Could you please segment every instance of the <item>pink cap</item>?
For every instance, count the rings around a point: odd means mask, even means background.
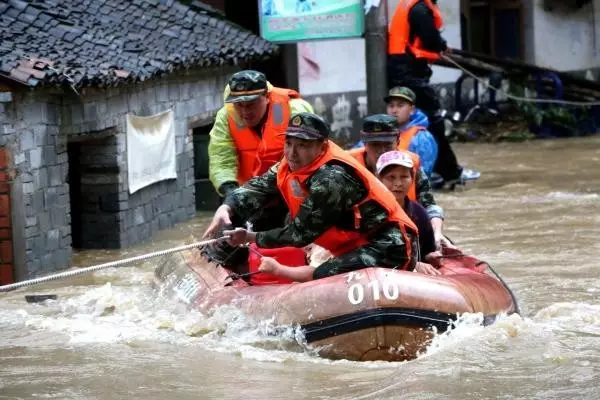
[[[413,169],[414,165],[413,159],[409,153],[404,151],[391,151],[385,153],[380,156],[376,164],[376,171],[378,175],[387,167],[393,165],[402,166]]]

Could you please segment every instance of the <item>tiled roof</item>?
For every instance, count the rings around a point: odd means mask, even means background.
[[[113,85],[128,81],[143,80],[181,68],[196,67],[211,67],[263,58],[271,55],[278,49],[275,45],[226,20],[216,12],[196,1],[191,7],[172,0],[0,0],[0,75],[30,85],[68,83],[75,87],[95,85]]]

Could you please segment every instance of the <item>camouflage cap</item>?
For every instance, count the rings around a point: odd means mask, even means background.
[[[397,140],[400,132],[398,122],[394,116],[386,114],[375,114],[366,117],[363,121],[363,124],[361,132],[361,140],[364,142],[389,142]]]
[[[230,92],[225,101],[225,103],[229,103],[246,102],[254,100],[260,96],[266,94],[268,90],[267,81],[265,75],[260,72],[252,70],[243,70],[232,75],[229,81]]]
[[[288,126],[285,133],[286,137],[292,137],[305,140],[327,140],[330,134],[330,128],[326,121],[319,116],[315,114],[307,112],[294,113],[290,118]]]
[[[395,87],[390,89],[387,96],[384,99],[385,102],[389,102],[391,99],[395,98],[404,99],[415,105],[416,100],[416,95],[412,90],[407,87]]]

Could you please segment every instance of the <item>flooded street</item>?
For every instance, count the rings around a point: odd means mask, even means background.
[[[235,309],[222,309],[209,317],[188,311],[178,302],[158,296],[153,286],[153,259],[139,265],[111,269],[0,295],[0,399],[265,399],[600,399],[600,233],[600,137],[581,139],[523,143],[455,145],[461,162],[482,172],[482,180],[454,193],[439,193],[435,196],[447,212],[445,232],[468,254],[474,254],[491,263],[517,295],[523,316],[507,316],[489,328],[477,326],[475,317],[466,316],[451,333],[437,336],[425,355],[414,361],[403,363],[330,361],[318,358],[296,346],[292,332],[277,338],[265,335],[266,328],[249,326]],[[74,255],[73,265],[88,266],[180,245],[193,233],[200,235],[210,215],[199,215],[195,220],[159,234],[152,242],[124,251],[82,251]],[[25,303],[24,294],[57,294],[58,300],[37,304]]]

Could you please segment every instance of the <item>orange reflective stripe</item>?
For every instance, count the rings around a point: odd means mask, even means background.
[[[268,117],[262,128],[262,135],[260,136],[250,128],[237,123],[233,115],[228,116],[230,133],[234,141],[238,156],[238,172],[237,181],[241,185],[253,177],[263,174],[272,166],[282,159],[285,140],[284,132],[287,128],[290,115],[289,99],[301,97],[295,90],[272,87],[268,94],[269,100]]]
[[[410,260],[411,254],[410,239],[406,232],[408,228],[418,236],[418,229],[412,220],[408,217],[391,192],[372,174],[353,157],[334,143],[329,141],[327,151],[312,164],[295,172],[290,172],[285,156],[279,167],[277,177],[277,185],[288,207],[292,218],[298,214],[302,203],[308,194],[306,182],[316,170],[328,162],[337,161],[352,167],[357,177],[361,178],[368,192],[364,200],[353,207],[356,226],[360,226],[360,214],[358,207],[368,201],[377,201],[388,213],[390,221],[396,223],[403,234]],[[335,227],[331,227],[313,242],[328,250],[335,256],[346,253],[369,243],[367,233],[356,230],[345,230]],[[402,267],[406,268],[410,265],[410,261]]]

